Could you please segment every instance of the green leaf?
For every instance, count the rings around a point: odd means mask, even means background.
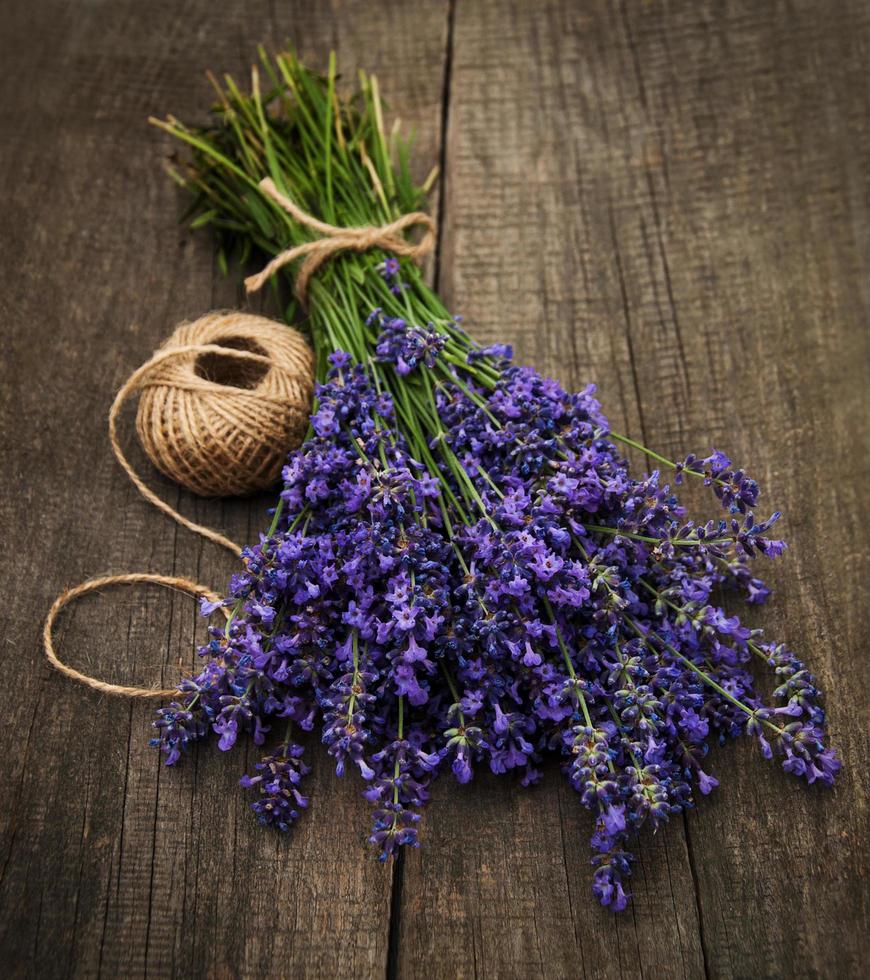
[[[191,222],[190,227],[191,230],[196,230],[205,226],[218,216],[218,210],[212,209],[202,213]]]

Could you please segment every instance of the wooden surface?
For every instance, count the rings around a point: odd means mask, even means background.
[[[0,310],[5,340],[2,367],[3,776],[0,782],[0,964],[5,976],[210,977],[855,977],[866,975],[868,919],[868,643],[870,408],[870,6],[844,2],[487,2],[268,3],[6,0],[0,37]],[[442,235],[433,274],[446,299],[480,337],[513,341],[520,357],[575,387],[595,379],[614,425],[672,456],[716,446],[750,465],[785,518],[791,551],[770,573],[777,595],[753,620],[801,650],[827,690],[831,733],[847,764],[835,792],[807,788],[761,760],[749,744],[714,752],[713,766],[723,786],[688,817],[641,841],[632,908],[618,918],[598,908],[589,893],[588,816],[553,764],[538,789],[484,776],[469,787],[438,783],[420,849],[386,870],[364,848],[368,809],[352,780],[337,781],[317,748],[310,813],[286,839],[260,830],[235,784],[252,759],[203,747],[176,770],[165,770],[149,745],[151,707],[98,697],[48,670],[38,642],[42,617],[58,590],[95,573],[136,569],[185,574],[221,589],[234,562],[149,509],[123,477],[108,448],[104,423],[113,392],[180,319],[241,302],[235,283],[219,279],[207,236],[191,238],[178,227],[179,197],[160,169],[168,143],[144,122],[151,112],[200,119],[209,98],[204,69],[244,74],[257,42],[288,39],[318,65],[334,46],[347,76],[359,66],[378,73],[393,113],[416,125],[419,172],[440,160]],[[65,658],[108,679],[166,685],[189,663],[203,630],[189,598],[122,589],[79,604],[59,630]],[[268,501],[199,501],[154,477],[155,486],[194,519],[252,540]]]

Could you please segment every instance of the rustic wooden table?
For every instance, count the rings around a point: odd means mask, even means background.
[[[2,555],[4,674],[0,960],[5,976],[613,977],[857,977],[867,971],[868,670],[870,289],[870,7],[850,2],[446,2],[179,4],[166,0],[98,0],[76,4],[14,0],[4,5],[2,47],[0,300],[4,333]],[[148,744],[151,707],[98,697],[50,671],[38,645],[41,617],[60,588],[101,571],[139,569],[187,574],[221,588],[233,561],[150,510],[128,483],[108,450],[104,421],[113,391],[180,319],[241,302],[236,283],[218,277],[208,236],[191,237],[178,226],[179,196],[160,168],[168,141],[144,122],[151,112],[200,119],[209,100],[205,68],[244,74],[258,42],[291,40],[316,64],[334,47],[348,78],[359,65],[378,73],[394,114],[417,126],[419,172],[440,161],[441,244],[432,273],[445,297],[482,338],[512,340],[520,357],[575,387],[594,378],[615,426],[674,456],[714,445],[751,464],[786,519],[792,551],[770,574],[778,592],[762,620],[806,655],[828,694],[831,732],[848,766],[833,793],[798,785],[744,744],[714,754],[722,787],[697,810],[641,844],[630,910],[617,918],[597,907],[589,891],[588,816],[553,764],[536,790],[485,777],[466,788],[438,784],[420,850],[385,869],[364,848],[368,809],[352,779],[339,781],[317,750],[312,809],[289,838],[262,832],[235,784],[252,759],[203,747],[176,770],[165,770]],[[104,677],[165,685],[190,663],[202,628],[190,599],[144,590],[119,590],[71,610],[59,630],[67,659]],[[199,501],[164,482],[160,490],[194,519],[252,539],[264,521],[265,501]]]

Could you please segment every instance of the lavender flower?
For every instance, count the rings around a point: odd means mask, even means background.
[[[155,738],[170,765],[211,731],[228,751],[246,737],[262,744],[277,725],[319,731],[338,773],[358,772],[374,812],[370,840],[381,860],[418,843],[429,786],[440,773],[466,784],[482,766],[533,784],[545,753],[560,752],[566,777],[590,812],[593,891],[602,904],[618,912],[628,901],[633,839],[647,823],[655,828],[716,788],[708,749],[744,733],[756,741],[761,755],[808,782],[832,783],[841,763],[825,742],[822,697],[808,668],[786,647],[747,627],[719,598],[727,590],[759,605],[770,597],[755,563],[780,556],[786,546],[775,534],[779,513],[760,514],[760,486],[719,450],[673,462],[610,430],[592,385],[574,394],[530,368],[517,366],[505,345],[476,346],[406,258],[347,250],[331,260],[309,294],[308,317],[320,379],[309,439],[286,461],[278,505],[266,533],[248,549],[228,591],[229,626],[210,632],[201,673],[182,684],[175,702],[157,713]],[[381,225],[420,208],[425,194],[411,181],[401,140],[386,141],[376,87],[367,82],[355,101],[336,100],[334,74],[323,80],[290,55],[280,55],[268,75],[281,80],[271,96],[227,85],[214,125],[201,129],[170,121],[164,127],[190,147],[189,174],[196,218],[259,248],[282,250],[311,240],[295,222],[266,220],[275,205],[253,191],[266,172],[293,198],[335,226]],[[286,830],[303,810],[301,750],[288,738],[242,782],[259,793],[253,807],[262,822]],[[711,490],[717,516],[691,519],[676,494],[691,479]],[[628,445],[657,461],[653,473],[634,475],[624,456]],[[759,694],[754,674],[767,670],[775,676],[769,704]],[[286,166],[301,145],[307,148],[304,166]]]
[[[211,727],[229,750],[244,731],[260,744],[274,719],[286,718],[306,729],[321,719],[323,741],[341,776],[350,762],[363,778],[366,798],[375,806],[370,840],[383,860],[405,845],[417,846],[420,817],[432,779],[444,771],[466,784],[482,762],[498,775],[517,769],[524,784],[538,780],[540,758],[554,746],[566,756],[565,775],[593,816],[593,890],[604,906],[624,908],[632,861],[628,841],[647,822],[656,827],[719,785],[703,767],[710,743],[745,732],[757,739],[762,753],[809,782],[832,782],[840,763],[823,742],[824,715],[815,681],[797,657],[713,603],[716,588],[737,585],[752,602],[767,597],[763,585],[749,570],[751,561],[783,550],[767,534],[779,515],[759,522],[754,516],[759,487],[719,453],[674,465],[677,481],[693,476],[710,486],[731,517],[695,525],[658,472],[636,481],[608,429],[591,387],[571,396],[549,379],[471,348],[462,363],[444,359],[457,337],[377,313],[370,321],[377,360],[399,386],[423,369],[439,379],[429,385],[432,412],[424,438],[405,438],[394,422],[398,406],[376,374],[337,351],[327,380],[318,390],[311,437],[285,466],[280,509],[268,534],[244,554],[245,570],[231,585],[232,622],[202,649],[208,665],[155,722],[169,764]],[[289,741],[242,782],[261,791],[253,807],[261,821],[286,830],[307,804],[297,785],[307,770],[298,747]],[[756,693],[749,662],[772,667],[777,676],[773,707],[764,706]],[[499,364],[495,379],[475,375],[475,365]]]
[[[311,770],[301,760],[303,748],[287,740],[279,752],[266,756],[256,766],[257,775],[250,777],[245,775],[239,783],[245,789],[258,788],[260,796],[250,805],[261,824],[286,831],[299,816],[299,811],[307,807],[308,799],[302,795],[298,787],[305,775]]]

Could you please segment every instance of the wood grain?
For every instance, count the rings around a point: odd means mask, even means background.
[[[256,757],[241,751],[224,756],[208,745],[175,770],[164,769],[149,744],[151,708],[96,697],[46,669],[38,645],[39,621],[61,587],[106,570],[146,569],[185,573],[223,588],[234,562],[151,511],[126,481],[109,452],[105,425],[113,392],[180,319],[241,301],[234,284],[217,279],[208,236],[191,239],[178,225],[180,201],[161,168],[169,142],[145,123],[150,113],[201,119],[211,96],[202,74],[208,68],[244,76],[261,39],[278,46],[291,37],[305,58],[324,66],[331,46],[352,83],[358,66],[379,73],[393,111],[417,127],[420,168],[439,158],[447,5],[382,3],[376,20],[368,4],[350,3],[317,10],[309,3],[237,5],[113,2],[69,6],[57,3],[7,5],[2,36],[5,91],[0,152],[4,207],[2,315],[8,344],[4,359],[4,594],[8,596],[4,659],[15,666],[15,697],[5,716],[0,947],[4,974],[31,976],[371,976],[385,973],[392,876],[364,853],[370,809],[351,780],[337,781],[315,739],[311,810],[299,833],[287,838],[262,833],[236,783]],[[64,655],[99,676],[166,685],[203,635],[192,601],[152,590],[115,591],[74,608],[61,625]],[[239,539],[252,540],[263,523],[267,499],[222,503],[199,501],[155,477],[155,483],[182,511]]]
[[[595,378],[614,426],[673,456],[715,445],[754,466],[774,505],[785,510],[794,549],[772,576],[779,598],[763,615],[749,617],[804,652],[829,694],[832,735],[853,767],[834,793],[810,791],[763,763],[748,745],[714,754],[723,788],[685,823],[641,844],[633,911],[617,921],[590,903],[585,839],[590,824],[555,771],[531,794],[500,785],[473,796],[443,786],[428,821],[428,845],[406,867],[400,949],[407,972],[427,957],[455,976],[859,976],[867,931],[867,800],[859,763],[867,754],[867,710],[859,679],[867,659],[868,619],[854,589],[867,565],[867,376],[868,91],[859,76],[869,36],[866,9],[836,4],[838,16],[822,16],[817,5],[506,4],[458,5],[454,31],[447,158],[443,292],[479,335],[514,341],[520,356],[574,386]]]
[[[776,591],[771,606],[750,618],[805,656],[827,694],[831,735],[848,765],[834,793],[807,789],[761,761],[749,745],[715,754],[722,790],[688,818],[708,970],[715,976],[858,976],[866,969],[868,794],[861,772],[870,744],[862,679],[867,672],[870,624],[862,594],[869,567],[867,529],[870,511],[866,385],[870,360],[868,276],[870,93],[863,77],[870,37],[870,10],[863,4],[807,4],[736,4],[702,13],[678,6],[664,22],[647,7],[625,5],[614,28],[621,40],[603,70],[624,79],[624,96],[610,104],[613,115],[644,147],[644,175],[610,148],[609,167],[628,197],[615,226],[626,275],[646,440],[671,454],[715,444],[754,468],[765,491],[765,507],[785,513],[783,531],[793,548],[769,575]]]
[[[625,322],[623,286],[611,243],[612,230],[610,174],[594,160],[610,146],[597,88],[609,82],[588,72],[590,20],[574,4],[457,4],[454,26],[447,145],[442,291],[451,308],[464,316],[478,337],[513,341],[517,356],[575,388],[593,379],[599,384],[614,426],[637,433],[642,419],[633,378],[630,326]],[[679,823],[641,843],[633,909],[620,919],[600,910],[591,893],[588,843],[592,823],[554,764],[542,785],[528,792],[503,780],[482,780],[478,792],[441,784],[426,822],[424,847],[406,861],[399,961],[408,975],[423,958],[439,964],[444,976],[698,976],[704,969],[698,915],[685,832]]]
[[[866,79],[870,9],[856,2],[585,3],[557,0],[220,4],[108,0],[78,5],[8,3],[2,32],[0,306],[6,339],[0,389],[4,491],[0,503],[4,662],[10,690],[1,734],[6,761],[0,792],[0,970],[11,976],[831,977],[863,977],[868,923],[868,797],[862,775],[870,744],[870,714],[861,682],[868,658],[870,313],[870,97]],[[416,850],[391,871],[371,861],[363,843],[369,815],[352,779],[337,781],[313,739],[312,809],[288,839],[262,833],[235,782],[255,756],[203,747],[176,770],[163,769],[148,743],[150,708],[95,697],[45,667],[37,642],[42,615],[62,586],[104,571],[136,569],[183,573],[221,588],[234,563],[148,509],[110,458],[104,422],[113,391],[180,319],[242,302],[234,282],[218,278],[207,236],[190,238],[177,224],[179,200],[159,166],[168,144],[143,122],[150,113],[199,118],[210,94],[199,78],[207,67],[243,75],[257,42],[288,39],[317,65],[336,47],[343,71],[377,70],[393,112],[418,125],[418,170],[444,163],[442,235],[432,273],[449,304],[481,338],[513,341],[519,357],[575,387],[595,379],[613,426],[672,456],[716,446],[749,465],[765,487],[765,504],[784,511],[791,550],[769,574],[777,595],[751,619],[804,654],[828,694],[831,732],[848,766],[835,792],[809,790],[762,761],[748,744],[710,754],[722,787],[687,818],[640,842],[632,908],[619,918],[601,910],[589,894],[588,819],[554,761],[535,790],[486,775],[464,789],[441,780]],[[105,677],[165,685],[190,663],[202,629],[190,600],[147,590],[115,591],[74,608],[60,626],[68,660]],[[202,502],[154,476],[154,485],[185,513],[243,540],[255,537],[268,501]]]

